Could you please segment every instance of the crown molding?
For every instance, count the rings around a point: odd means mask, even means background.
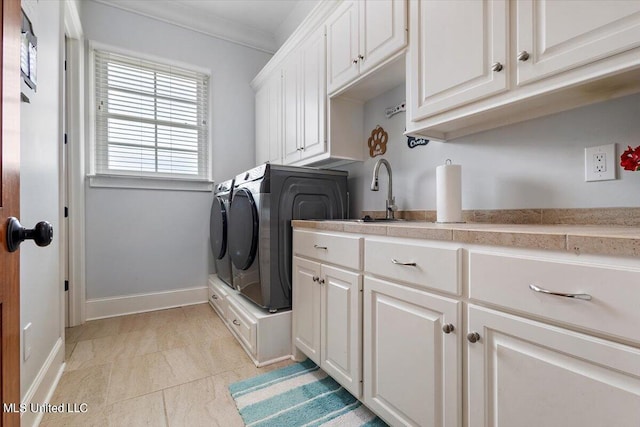
[[[223,40],[271,54],[279,49],[273,34],[231,21],[212,14],[194,10],[186,4],[165,0],[145,1],[101,0],[92,0],[92,1],[163,22]]]

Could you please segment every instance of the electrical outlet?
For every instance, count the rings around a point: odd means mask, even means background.
[[[604,153],[596,153],[598,154],[594,154],[593,158],[594,168],[594,172],[599,173],[601,173],[606,172],[607,168],[606,167],[606,154]]]
[[[593,181],[612,180],[616,179],[615,155],[616,149],[616,144],[610,144],[601,146],[585,148],[585,181],[589,182]]]
[[[32,347],[31,338],[31,331],[32,325],[33,324],[29,323],[24,327],[23,332],[23,355],[24,361],[28,360],[31,354]]]

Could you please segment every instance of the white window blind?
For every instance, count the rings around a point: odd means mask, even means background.
[[[95,97],[96,101],[95,146],[95,174],[197,180],[209,180],[208,107],[208,75],[101,50],[95,50]]]

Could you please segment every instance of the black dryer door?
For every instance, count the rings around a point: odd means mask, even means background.
[[[227,249],[227,226],[228,228],[227,212],[224,201],[219,197],[215,197],[212,204],[210,219],[210,238],[212,251],[215,259],[222,259],[226,253]]]
[[[258,228],[259,222],[257,207],[251,192],[246,189],[240,188],[234,195],[229,210],[230,221],[229,222],[229,253],[232,261],[235,267],[241,270],[246,270],[251,266],[255,258],[258,246],[259,232]]]

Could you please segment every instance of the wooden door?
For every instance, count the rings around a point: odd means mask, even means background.
[[[614,425],[618,427],[637,427],[640,419],[640,349],[612,342],[484,308],[469,305],[468,332],[478,332],[479,338],[475,343],[467,342],[467,394],[469,427],[515,426],[524,427],[555,426],[570,427],[596,427]]]
[[[20,104],[20,2],[16,0],[3,0],[1,9],[2,21],[1,43],[2,75],[0,90],[2,99],[0,124],[1,128],[0,151],[0,241],[0,331],[2,343],[0,353],[0,390],[3,404],[20,404],[20,341],[19,324],[20,320],[19,293],[19,252],[8,253],[6,242],[7,218],[11,216],[19,217]],[[17,407],[15,412],[2,410],[1,426],[18,426],[20,422],[20,415]]]
[[[517,21],[516,27],[517,37],[517,45],[513,53],[520,56],[517,63],[517,79],[518,85],[524,84],[566,71],[640,46],[640,2],[636,0],[615,1],[597,0],[559,0],[523,0],[515,2]],[[526,60],[519,54],[524,51],[528,53]]]
[[[320,286],[319,281],[321,264],[295,257],[293,261],[292,305],[293,319],[293,335],[294,345],[315,363],[320,366]]]
[[[412,94],[409,105],[411,120],[417,121],[506,90],[509,70],[507,62],[508,28],[508,4],[506,0],[469,0],[452,2],[416,0],[410,2],[410,35],[411,43],[409,49],[409,88]]]
[[[361,338],[362,334],[361,315],[362,299],[361,295],[362,285],[362,275],[357,273],[323,265],[321,269],[321,367],[356,397],[360,398],[362,393],[361,374]]]
[[[461,423],[461,383],[460,302],[381,280],[365,277],[363,302],[364,310],[363,354],[364,364],[363,375],[365,404],[392,425],[447,427],[459,427]],[[445,324],[452,324],[455,329],[448,334],[442,331]]]
[[[373,68],[403,48],[407,42],[407,2],[403,0],[369,0],[360,2],[359,12],[360,32],[359,42],[360,46],[359,51],[361,56],[360,69],[361,74]]]

